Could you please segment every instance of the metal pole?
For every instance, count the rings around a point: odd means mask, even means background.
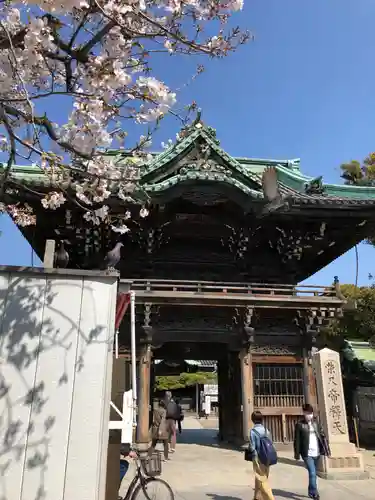
[[[131,360],[132,378],[133,412],[133,422],[136,426],[136,419],[137,397],[137,389],[136,366],[136,346],[135,323],[135,292],[130,290],[130,310],[131,332]]]
[[[118,340],[119,332],[120,331],[116,330],[115,335],[115,359],[118,359],[119,357],[119,345]]]
[[[196,411],[198,417],[199,415],[199,386],[197,382],[196,387]]]

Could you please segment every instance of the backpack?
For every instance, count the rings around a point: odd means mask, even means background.
[[[277,453],[271,440],[268,436],[266,430],[266,435],[262,436],[254,429],[253,429],[255,433],[259,436],[259,448],[257,452],[260,463],[268,467],[277,464],[278,459],[277,457]]]
[[[179,408],[176,402],[172,400],[167,404],[166,418],[168,419],[179,420],[180,416],[181,416]]]

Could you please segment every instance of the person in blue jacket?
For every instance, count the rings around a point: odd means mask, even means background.
[[[263,423],[263,414],[259,411],[253,411],[251,418],[254,425],[250,432],[250,439],[249,448],[251,455],[255,477],[254,500],[274,500],[273,493],[268,480],[270,467],[261,463],[258,456],[260,445],[260,441],[262,437],[266,436],[271,440],[271,434],[266,428]]]

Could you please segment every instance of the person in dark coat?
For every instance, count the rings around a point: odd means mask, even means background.
[[[153,415],[153,420],[151,428],[151,447],[149,451],[150,455],[155,450],[156,445],[159,441],[163,443],[164,455],[164,459],[168,461],[168,451],[169,449],[168,436],[169,438],[166,416],[167,411],[165,401],[161,400],[158,407],[154,410]]]
[[[180,417],[179,407],[174,400],[170,391],[166,391],[164,401],[166,408],[166,415],[168,436],[168,440],[170,445],[169,452],[174,454],[176,446],[176,423]]]
[[[316,419],[314,415],[313,407],[309,404],[305,404],[302,409],[303,411],[303,417],[296,425],[294,439],[294,452],[296,460],[303,459],[308,473],[309,482],[308,489],[308,496],[315,500],[319,500],[320,496],[318,491],[317,482],[317,467],[320,456],[325,455],[330,457],[330,449],[322,427]]]
[[[181,404],[180,405],[180,401],[177,397],[175,400],[175,401],[177,405],[179,413],[179,417],[176,421],[176,423],[178,427],[179,434],[183,433],[182,432],[182,421],[184,420],[184,416]]]

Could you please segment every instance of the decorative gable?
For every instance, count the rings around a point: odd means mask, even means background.
[[[257,198],[263,197],[261,184],[256,176],[220,148],[219,143],[212,129],[197,126],[194,130],[186,134],[175,144],[159,155],[144,169],[141,182],[148,191],[158,191],[187,180],[220,181],[228,183]]]

